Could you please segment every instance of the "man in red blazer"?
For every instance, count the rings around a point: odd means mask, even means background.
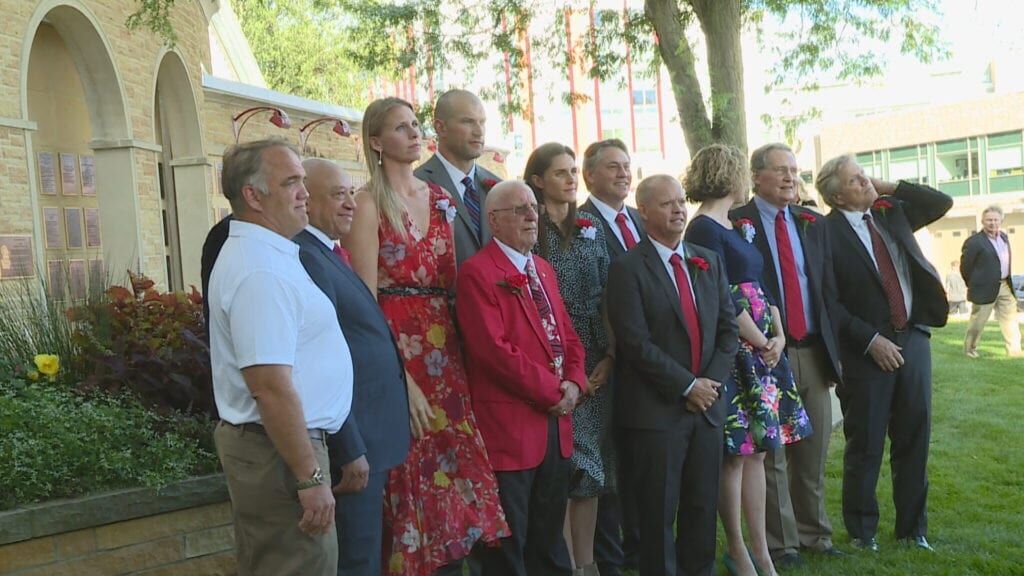
[[[460,267],[457,284],[456,308],[465,348],[466,366],[474,412],[498,481],[501,502],[513,534],[498,547],[482,551],[483,576],[528,576],[569,575],[558,558],[566,553],[562,532],[571,469],[569,460],[573,447],[571,414],[586,384],[583,349],[564,307],[552,268],[546,261],[530,252],[537,239],[538,209],[534,195],[523,181],[505,181],[493,187],[486,198],[486,216],[494,239]]]

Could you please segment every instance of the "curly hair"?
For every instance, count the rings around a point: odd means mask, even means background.
[[[698,203],[706,200],[723,198],[749,188],[749,172],[744,154],[736,147],[719,144],[712,144],[698,151],[691,161],[683,180],[687,201]]]

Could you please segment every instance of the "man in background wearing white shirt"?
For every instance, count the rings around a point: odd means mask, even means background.
[[[299,247],[290,240],[308,224],[303,169],[297,152],[282,140],[263,140],[234,146],[225,153],[221,186],[235,214],[228,236],[212,270],[209,289],[211,356],[215,399],[221,419],[213,433],[232,501],[239,574],[293,574],[335,576],[338,554],[326,439],[343,425],[351,406],[353,373],[350,352],[329,298],[318,289],[299,261]]]

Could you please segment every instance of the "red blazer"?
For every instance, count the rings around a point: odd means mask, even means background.
[[[456,309],[463,340],[468,381],[475,417],[487,449],[492,467],[496,471],[514,471],[535,468],[543,461],[546,451],[549,410],[561,400],[560,381],[553,368],[553,354],[527,287],[523,286],[518,295],[510,287],[498,285],[521,273],[493,240],[459,267],[457,282]],[[586,388],[583,348],[563,304],[553,270],[547,262],[535,255],[533,259],[542,285],[550,302],[564,350],[563,379],[577,383],[582,393]],[[572,416],[568,415],[558,418],[561,454],[565,459],[572,455]]]

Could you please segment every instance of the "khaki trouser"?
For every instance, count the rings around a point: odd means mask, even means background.
[[[964,348],[966,353],[976,352],[977,345],[994,308],[1002,332],[1005,348],[1008,354],[1016,355],[1021,353],[1021,335],[1017,315],[1017,303],[1016,298],[1006,281],[1001,281],[998,295],[994,303],[980,305],[972,303],[972,309],[965,340]]]
[[[789,348],[786,353],[806,412],[813,428],[811,436],[779,449],[767,452],[764,463],[766,475],[766,522],[767,542],[773,558],[798,552],[801,547],[822,551],[832,547],[832,529],[825,507],[825,466],[832,427],[832,404],[827,353],[822,343],[805,348]]]
[[[298,524],[303,512],[296,490],[297,480],[274,447],[268,436],[221,422],[216,427],[214,437],[219,457],[225,473],[232,503],[239,576],[283,576],[288,575],[317,576],[335,576],[337,572],[338,547],[335,525],[324,535],[310,536],[300,530]],[[329,467],[327,448],[323,441],[313,443],[314,452],[320,467],[327,476]]]

